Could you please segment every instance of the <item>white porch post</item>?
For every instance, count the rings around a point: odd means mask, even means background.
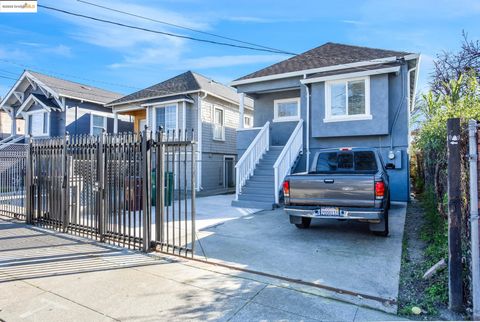
[[[118,133],[118,113],[114,112],[114,118],[113,133],[116,134]]]
[[[239,109],[240,113],[239,118],[239,128],[243,129],[244,127],[244,101],[245,95],[244,93],[240,93],[240,104]]]
[[[16,135],[17,133],[17,127],[16,122],[15,111],[13,107],[10,114],[11,120],[11,135]]]

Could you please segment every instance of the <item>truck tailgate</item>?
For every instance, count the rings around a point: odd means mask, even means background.
[[[290,204],[295,205],[318,205],[337,206],[360,207],[374,207],[375,202],[374,187],[374,175],[370,174],[330,174],[326,175],[318,174],[300,175],[299,176],[293,175],[289,177],[290,185]]]

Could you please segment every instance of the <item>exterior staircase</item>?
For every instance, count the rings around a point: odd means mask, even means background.
[[[270,146],[268,151],[265,152],[256,167],[252,176],[247,181],[238,197],[238,200],[231,201],[233,206],[248,208],[267,209],[271,209],[275,206],[274,185],[274,170],[273,166],[275,163],[283,148],[283,146]]]

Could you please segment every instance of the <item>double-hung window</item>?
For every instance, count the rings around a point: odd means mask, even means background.
[[[274,100],[274,117],[273,122],[291,121],[296,121],[300,119],[300,98],[290,98],[288,99],[284,99]]]
[[[325,94],[326,102],[325,117],[324,121],[327,122],[341,121],[358,120],[365,120],[372,119],[370,112],[370,90],[369,77],[362,77],[364,78],[359,78],[343,80],[327,81],[325,84]]]
[[[176,130],[177,126],[177,104],[169,104],[171,105],[159,106],[155,108],[155,128],[157,131],[159,127],[162,127],[164,132]]]
[[[218,107],[214,107],[214,118],[213,135],[213,139],[216,140],[224,140],[225,138],[224,117],[224,110]]]
[[[107,118],[103,116],[99,115],[91,114],[91,135],[101,135],[107,128]]]

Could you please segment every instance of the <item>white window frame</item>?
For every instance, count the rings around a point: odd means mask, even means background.
[[[323,121],[326,123],[329,122],[355,121],[360,120],[372,120],[371,110],[370,109],[370,76],[364,76],[366,77],[349,78],[336,80],[326,81],[325,84],[325,117]],[[365,114],[347,115],[332,115],[331,110],[332,109],[331,102],[331,86],[335,84],[347,84],[352,81],[357,81],[362,80],[365,82]],[[348,114],[348,86],[345,86],[346,90],[346,111]]]
[[[43,125],[45,114],[47,115],[47,127],[46,132],[43,132],[39,134],[35,134],[35,135],[44,136],[50,136],[50,112],[46,111],[42,109],[43,110],[39,110],[28,112],[23,112],[23,115],[27,116],[26,117],[26,135],[28,136],[32,136],[32,135],[29,130],[30,130],[31,125],[30,124],[30,116],[34,114],[42,114],[44,115],[42,119],[42,132],[43,130]]]
[[[178,101],[174,103],[170,103],[154,105],[152,106],[153,112],[153,118],[152,122],[153,126],[153,130],[156,131],[158,130],[157,119],[157,108],[165,108],[168,106],[175,106],[175,131],[178,132],[179,124],[179,115],[178,111],[179,107]],[[148,123],[148,116],[147,118],[147,125]],[[166,131],[166,129],[163,130]]]
[[[99,126],[94,126],[93,123],[93,116],[103,117],[103,128],[106,134],[107,130],[107,116],[100,114],[94,113],[90,113],[90,135],[94,135],[93,132],[93,128],[95,127],[99,128]]]
[[[217,105],[213,105],[212,114],[212,121],[213,127],[212,136],[213,140],[218,141],[225,141],[225,108],[222,107]],[[215,135],[215,129],[214,129],[217,125],[215,122],[215,111],[217,110],[221,110],[222,112],[222,126],[221,124],[222,129],[221,134],[221,138],[216,138]]]
[[[244,124],[244,128],[252,128],[253,126],[253,117],[249,115],[244,115],[244,121],[243,119]],[[250,123],[248,126],[246,123],[247,118],[250,122]]]
[[[274,100],[274,117],[273,122],[280,122],[299,121],[300,119],[300,98],[298,97],[294,97],[292,98],[280,99]],[[278,116],[278,105],[281,103],[287,103],[289,102],[295,102],[297,105],[297,115],[295,116],[282,117]]]

